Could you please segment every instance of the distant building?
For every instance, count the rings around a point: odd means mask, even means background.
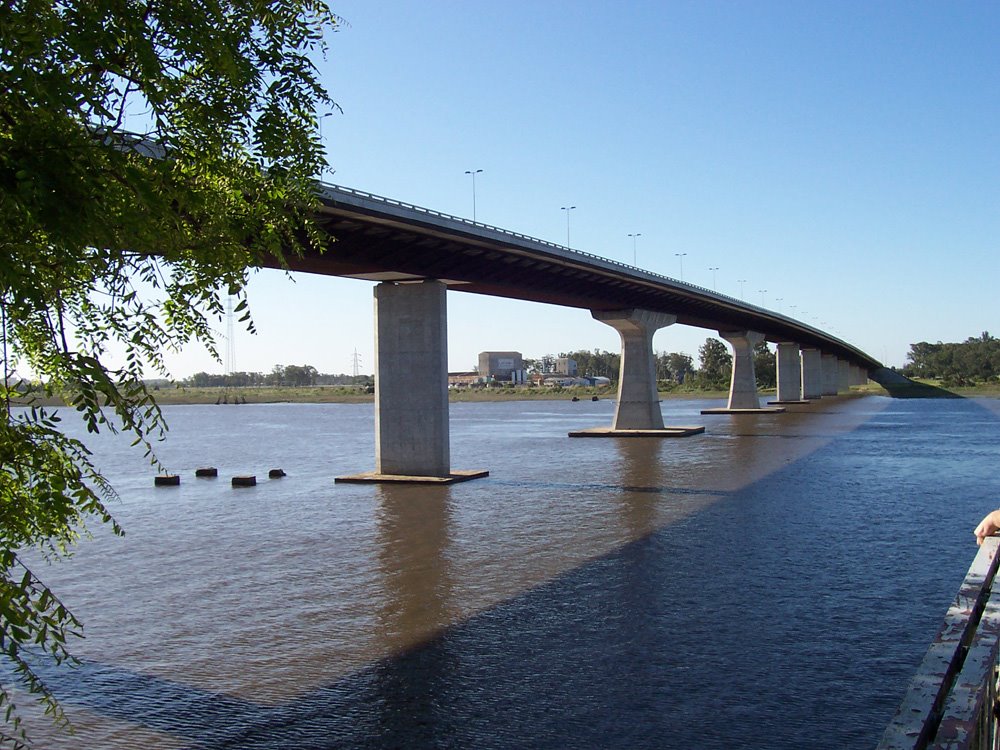
[[[448,372],[448,388],[469,388],[478,385],[482,385],[486,379],[480,376],[477,372]]]
[[[521,352],[480,352],[478,363],[478,374],[483,377],[499,381],[514,382],[524,382],[524,367]]]
[[[568,357],[561,357],[556,359],[555,366],[555,372],[561,374],[575,377],[578,373],[577,364],[576,360]]]

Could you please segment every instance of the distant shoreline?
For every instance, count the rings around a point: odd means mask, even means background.
[[[179,387],[155,387],[151,392],[159,405],[214,405],[226,398],[232,404],[237,396],[249,404],[286,403],[374,403],[374,394],[365,393],[359,387],[343,386],[332,386],[224,388],[214,387]],[[553,400],[592,400],[595,396],[599,399],[617,399],[617,387],[592,387],[532,388],[503,388],[449,390],[449,399],[452,403]],[[727,390],[708,391],[679,390],[659,393],[659,399],[712,399],[727,398]],[[944,389],[958,396],[1000,398],[1000,383],[967,387],[957,387]],[[853,394],[888,395],[882,387],[873,382],[863,386],[850,389]],[[53,406],[67,406],[63,400],[56,398],[39,398],[34,405]],[[774,389],[758,391],[762,399],[774,395]],[[925,381],[931,385],[938,385],[933,381]]]

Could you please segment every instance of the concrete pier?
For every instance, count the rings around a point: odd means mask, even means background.
[[[423,481],[437,483],[463,480],[485,475],[489,472],[452,472],[450,466],[449,422],[447,383],[447,329],[446,286],[437,280],[415,283],[382,283],[374,288],[376,341],[375,364],[376,391],[375,399],[376,472],[337,478],[338,482]]]
[[[839,370],[837,356],[830,354],[822,354],[822,395],[827,396],[835,396],[838,392],[838,384]]]
[[[753,357],[754,347],[764,340],[764,334],[752,331],[720,331],[719,335],[733,347],[733,364],[728,404],[726,408],[701,410],[703,414],[773,412],[781,412],[785,409],[778,407],[761,407],[757,391]]]
[[[610,311],[592,310],[593,318],[614,328],[620,334],[622,345],[617,403],[611,428],[596,428],[568,433],[572,437],[600,437],[604,436],[635,437],[655,436],[659,437],[686,436],[703,432],[704,427],[665,427],[659,403],[652,340],[656,330],[676,323],[675,315],[639,309],[626,309]]]
[[[802,400],[817,399],[823,396],[822,355],[820,349],[810,348],[803,348],[800,353],[801,359],[801,396]]]
[[[851,385],[850,371],[851,365],[847,360],[838,359],[838,392],[849,392]]]
[[[776,362],[777,388],[776,399],[770,404],[783,404],[808,403],[802,396],[802,380],[800,350],[798,344],[787,342],[781,342],[776,345]]]

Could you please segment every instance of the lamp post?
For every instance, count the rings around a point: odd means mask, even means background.
[[[709,269],[712,273],[713,285],[712,289],[716,292],[716,273],[719,269],[719,267],[709,267]]]
[[[680,266],[680,281],[684,282],[683,265],[683,257],[687,255],[687,253],[675,253],[675,256],[679,258]]]
[[[471,175],[472,179],[473,212],[473,222],[476,223],[476,175],[483,172],[482,168],[474,170],[466,170],[464,174]]]
[[[633,266],[637,266],[636,253],[636,238],[643,235],[640,233],[630,233],[626,236],[632,238],[633,250]]]
[[[566,248],[570,250],[570,211],[576,209],[576,206],[565,206],[560,209],[566,211],[567,233]]]
[[[765,307],[765,298],[764,296],[767,291],[766,289],[762,289],[757,291],[761,294],[761,307]]]
[[[745,301],[744,289],[744,285],[747,280],[745,279],[740,279],[736,281],[740,284],[740,289],[741,301]]]
[[[776,298],[775,301],[777,304],[778,308],[778,312],[780,313],[782,312],[781,303],[783,302],[783,298]]]

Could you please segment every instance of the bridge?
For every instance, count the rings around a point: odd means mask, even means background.
[[[286,258],[290,270],[376,281],[376,472],[342,479],[346,481],[455,481],[483,474],[451,471],[448,431],[446,291],[476,293],[587,309],[595,319],[616,328],[623,342],[616,412],[611,427],[585,431],[590,435],[647,436],[684,436],[704,428],[672,428],[664,426],[657,396],[652,338],[657,329],[678,323],[717,331],[733,347],[733,370],[727,407],[714,412],[739,413],[784,410],[782,405],[835,395],[884,371],[882,364],[852,345],[801,321],[700,287],[546,241],[349,188],[320,183],[318,224],[335,239],[324,250]],[[777,344],[778,394],[773,407],[760,406],[753,366],[753,346],[764,340]]]

